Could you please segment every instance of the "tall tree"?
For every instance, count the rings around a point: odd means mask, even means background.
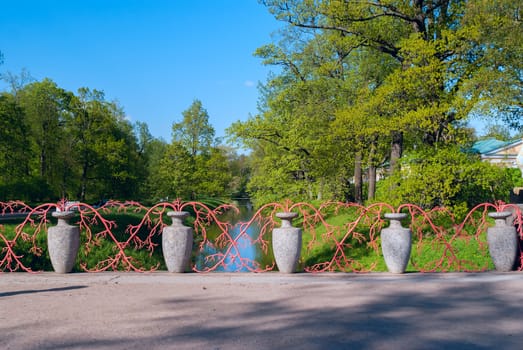
[[[123,112],[119,106],[112,102],[106,101],[103,91],[80,88],[72,104],[73,115],[69,124],[69,129],[74,146],[75,158],[78,164],[79,175],[79,187],[76,192],[79,199],[84,200],[94,200],[110,197],[124,198],[133,196],[137,194],[137,183],[144,175],[138,170],[144,167],[140,159],[137,141],[132,126],[124,117]]]
[[[508,59],[499,54],[496,60],[484,60],[506,50],[521,58],[521,41],[505,39],[486,23],[501,21],[505,30],[521,35],[521,23],[517,16],[520,5],[494,6],[496,11],[484,0],[477,7],[473,1],[456,0],[376,1],[327,0],[314,1],[289,0],[261,0],[278,19],[289,23],[286,40],[260,48],[257,53],[266,63],[279,65],[282,69],[267,85],[271,95],[261,103],[265,109],[256,118],[232,126],[233,134],[263,149],[261,156],[269,161],[274,158],[266,150],[276,147],[289,154],[306,151],[308,163],[296,169],[321,169],[321,165],[310,166],[313,153],[308,141],[315,137],[324,153],[336,157],[346,151],[341,164],[355,163],[354,174],[358,174],[360,165],[366,164],[369,177],[374,178],[376,166],[388,160],[393,171],[397,171],[398,159],[402,156],[404,147],[437,147],[441,144],[460,142],[468,133],[461,130],[464,122],[480,101],[494,98],[488,89],[475,90],[485,63],[497,74],[512,80],[512,86],[518,86],[516,77],[521,77],[521,60]],[[350,93],[341,94],[331,93],[328,99],[315,99],[310,91],[298,97],[299,85],[311,86],[326,80],[335,82]],[[305,110],[308,106],[316,107],[317,118]],[[298,134],[299,148],[288,135]],[[330,131],[317,122],[323,119],[331,127]],[[325,109],[321,101],[329,101],[331,109]],[[351,173],[337,167],[337,174]],[[307,177],[314,182],[320,178],[316,175]],[[509,106],[500,97],[496,98],[502,105]],[[288,132],[281,132],[282,125],[289,128]],[[512,98],[512,106],[517,105],[517,99]],[[293,160],[284,163],[289,165],[298,163]],[[489,21],[477,20],[486,15]],[[355,191],[359,196],[360,190],[357,185]],[[388,157],[382,155],[388,148]],[[324,87],[322,93],[330,94]]]
[[[391,91],[383,96],[397,102],[395,107],[398,118],[392,124],[402,121],[401,126],[417,129],[423,133],[423,141],[429,144],[442,140],[452,127],[452,123],[466,117],[477,101],[476,96],[486,96],[489,89],[469,89],[469,82],[484,76],[485,71],[493,71],[499,77],[494,81],[501,82],[501,75],[513,83],[502,89],[510,92],[515,83],[521,89],[521,41],[514,38],[523,35],[520,17],[521,3],[510,1],[467,1],[463,0],[369,1],[331,0],[308,2],[289,0],[269,0],[264,2],[277,17],[297,27],[342,33],[346,39],[358,46],[371,48],[376,54],[390,56],[401,65],[390,79]],[[411,91],[416,94],[416,99],[412,100]],[[501,33],[511,33],[507,37]]]
[[[480,0],[467,2],[467,9],[463,21],[474,35],[470,39],[468,49],[473,48],[474,57],[478,63],[477,69],[466,86],[469,95],[478,97],[478,104],[474,112],[488,118],[497,117],[506,125],[513,129],[523,131],[523,66],[523,44],[521,40],[523,33],[523,25],[522,16],[523,6],[521,1],[499,0],[495,1]]]
[[[9,86],[11,90],[10,93],[14,95],[18,102],[18,94],[26,85],[35,81],[28,70],[24,68],[19,74],[15,74],[9,71],[4,73],[0,74],[0,79],[6,82]]]
[[[164,155],[159,164],[158,171],[159,178],[156,182],[164,193],[159,195],[163,198],[170,197],[175,197],[187,199],[193,199],[210,196],[215,197],[230,194],[229,187],[231,176],[225,152],[214,146],[214,129],[209,122],[209,115],[199,100],[195,100],[188,109],[183,112],[183,121],[173,123],[173,141],[165,150]]]
[[[330,123],[334,120],[337,108],[348,103],[353,97],[352,80],[344,60],[352,50],[351,45],[345,45],[338,34],[312,35],[309,41],[296,39],[305,33],[287,31],[282,41],[278,44],[269,44],[258,49],[255,54],[264,59],[264,64],[275,65],[281,68],[281,74],[269,80],[263,91],[260,114],[246,122],[234,124],[228,131],[232,136],[247,145],[261,150],[253,155],[265,158],[267,165],[254,170],[253,177],[262,169],[270,169],[274,156],[280,156],[285,159],[282,163],[281,175],[278,180],[294,193],[300,193],[310,199],[321,199],[337,191],[338,174],[348,172],[342,169],[353,165],[338,158],[346,155],[342,149],[331,141]],[[264,175],[260,174],[259,180],[263,181]],[[324,161],[331,158],[332,162]]]
[[[215,130],[209,123],[209,116],[207,112],[202,106],[202,102],[198,100],[194,100],[190,107],[182,113],[183,117],[182,121],[177,123],[173,123],[172,130],[173,141],[181,143],[190,153],[193,157],[200,153],[208,151],[212,145],[214,140]]]
[[[29,161],[31,153],[28,143],[28,132],[23,112],[19,105],[17,104],[13,95],[8,93],[0,93],[0,169],[3,169],[0,173],[0,184],[10,183],[17,180],[27,178],[29,174]]]
[[[67,117],[70,113],[68,109],[72,94],[58,87],[54,82],[49,79],[45,79],[40,82],[34,82],[25,86],[20,92],[20,104],[24,111],[26,118],[26,122],[30,129],[30,140],[31,146],[38,158],[33,167],[34,174],[50,186],[51,193],[58,197],[63,190],[62,181],[64,168],[67,168],[67,157],[70,152],[68,143],[64,142],[65,135],[64,130]]]
[[[142,193],[143,198],[150,201],[155,202],[168,196],[171,195],[171,198],[177,197],[171,194],[170,187],[166,187],[171,181],[166,180],[166,176],[169,176],[169,169],[174,169],[175,165],[174,161],[169,164],[163,164],[166,153],[170,145],[161,139],[153,138],[147,145],[145,149],[145,156],[147,164],[146,178]]]
[[[174,199],[178,198],[189,199],[194,199],[196,192],[193,174],[195,170],[194,161],[189,151],[180,142],[174,141],[171,144],[167,145],[159,164],[157,173],[153,175],[159,177],[156,181],[156,196],[160,199]]]

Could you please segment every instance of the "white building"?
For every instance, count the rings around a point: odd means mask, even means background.
[[[523,166],[523,139],[510,141],[502,141],[490,138],[484,140],[478,141],[473,145],[472,149],[480,154],[482,160],[487,161],[493,164],[497,164],[506,167],[514,168]]]

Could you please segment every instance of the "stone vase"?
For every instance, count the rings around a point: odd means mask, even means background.
[[[76,226],[69,225],[68,221],[75,215],[74,212],[69,211],[59,212],[52,212],[52,216],[58,219],[57,226],[49,227],[47,237],[48,251],[53,268],[56,273],[69,273],[73,269],[76,259],[80,244],[80,235],[79,228]]]
[[[302,230],[292,226],[292,220],[299,214],[291,212],[281,212],[276,214],[276,217],[280,218],[282,222],[280,228],[274,228],[272,234],[272,240],[274,257],[279,271],[282,273],[295,273],[301,253],[302,241]]]
[[[489,248],[489,252],[495,266],[496,270],[505,272],[513,269],[516,259],[518,248],[518,239],[516,229],[514,226],[507,224],[507,218],[512,214],[507,211],[504,212],[493,212],[488,214],[491,218],[495,219],[495,226],[487,228],[487,240]]]
[[[401,213],[387,213],[383,216],[390,221],[390,226],[381,230],[381,242],[384,259],[389,272],[394,273],[404,273],[409,262],[411,250],[411,229],[405,228],[401,225],[401,221],[407,217],[407,214]]]
[[[193,241],[193,232],[192,228],[183,225],[183,219],[187,217],[190,213],[183,211],[173,211],[166,214],[173,219],[171,226],[164,227],[162,234],[162,246],[164,258],[168,271],[174,273],[182,273],[186,271],[189,265],[192,251]]]

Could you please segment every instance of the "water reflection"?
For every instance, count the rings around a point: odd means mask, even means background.
[[[220,219],[225,222],[229,222],[233,226],[229,231],[230,236],[224,247],[217,244],[216,239],[221,233],[219,229],[215,227],[208,230],[209,243],[204,246],[203,250],[197,253],[195,261],[197,270],[201,271],[210,270],[218,272],[250,272],[260,269],[260,261],[264,260],[263,253],[259,245],[253,244],[253,241],[258,238],[260,232],[260,228],[259,224],[255,222],[247,227],[240,225],[251,220],[254,213],[252,204],[245,200],[237,205],[240,211],[239,214],[230,211],[224,214]]]

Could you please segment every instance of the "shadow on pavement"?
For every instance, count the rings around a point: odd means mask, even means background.
[[[54,288],[45,289],[33,290],[35,289],[27,290],[23,290],[4,292],[0,292],[0,297],[16,296],[14,295],[30,294],[48,292],[59,292],[63,291],[80,289],[87,288],[87,286],[70,286],[66,287]]]
[[[172,292],[172,297],[152,299],[150,304],[125,312],[121,319],[126,331],[103,334],[93,337],[75,335],[59,341],[55,339],[39,345],[39,349],[106,348],[133,349],[342,349],[520,349],[523,341],[523,299],[516,285],[500,283],[473,283],[441,284],[433,283],[428,286],[418,283],[348,284],[339,287],[318,284],[267,288],[259,297],[248,296],[249,288],[232,285],[221,294],[214,286],[203,287],[193,294]]]

